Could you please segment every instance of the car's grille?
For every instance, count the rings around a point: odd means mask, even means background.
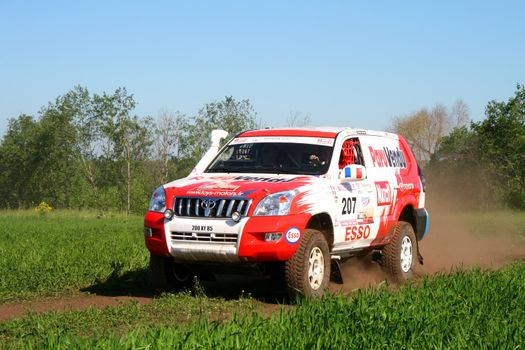
[[[238,233],[215,233],[193,232],[171,232],[171,237],[172,241],[194,241],[203,242],[226,243],[231,243],[235,244],[237,241]]]
[[[176,197],[174,203],[174,211],[175,215],[185,217],[199,217],[222,218],[231,217],[232,212],[239,212],[242,216],[246,216],[251,204],[251,199],[219,198],[180,197]]]

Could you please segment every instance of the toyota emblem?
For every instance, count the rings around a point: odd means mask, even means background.
[[[200,204],[203,209],[207,209],[209,210],[213,209],[216,205],[216,200],[208,199],[203,199]]]

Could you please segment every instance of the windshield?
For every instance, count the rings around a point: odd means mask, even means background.
[[[261,143],[250,143],[230,144],[220,153],[206,170],[207,173],[215,173],[219,172],[234,173],[265,173],[319,175],[326,173],[328,169],[333,147],[315,144],[291,143]]]

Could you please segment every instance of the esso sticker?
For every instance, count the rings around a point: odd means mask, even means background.
[[[286,241],[291,244],[294,244],[298,242],[301,234],[299,229],[295,227],[292,227],[286,232],[285,237]]]

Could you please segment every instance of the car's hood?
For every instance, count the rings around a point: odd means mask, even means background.
[[[300,175],[254,174],[203,174],[199,175],[195,175],[169,183],[164,186],[169,196],[216,197],[239,197],[255,199],[260,196],[287,190],[291,190],[311,183],[316,178],[312,176]]]

